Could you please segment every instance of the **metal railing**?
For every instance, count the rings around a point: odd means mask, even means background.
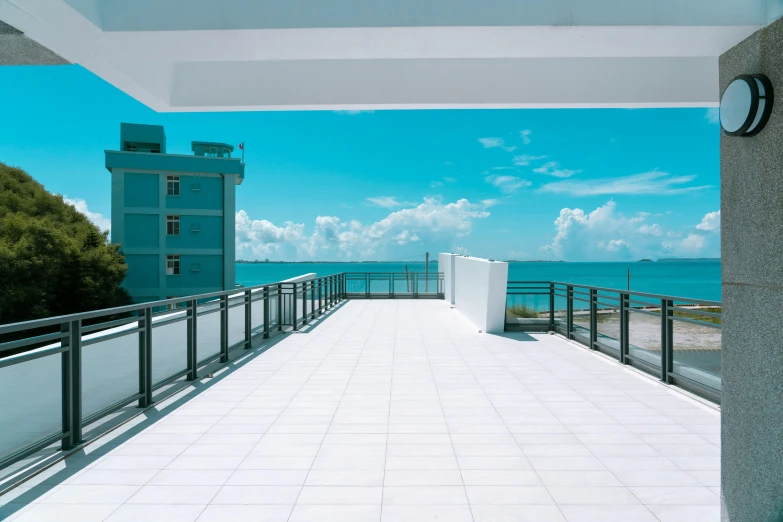
[[[418,299],[425,298],[444,299],[444,274],[439,272],[419,273],[415,272],[393,273],[355,273],[344,273],[346,298],[353,299],[359,299],[384,298],[388,299],[407,298],[413,298]]]
[[[228,363],[231,350],[251,348],[254,338],[266,338],[285,329],[300,330],[345,298],[406,297],[411,298],[442,297],[442,274],[416,274],[406,279],[405,274],[374,274],[340,273],[298,282],[281,282],[4,325],[0,325],[0,396],[4,397],[0,418],[0,469],[56,444],[63,450],[71,450],[83,441],[85,427],[135,403],[143,409],[153,404],[153,392],[176,381],[192,381],[199,378],[199,370],[212,363]],[[380,280],[392,282],[388,289],[378,286]],[[357,291],[359,280],[370,283]]]
[[[664,382],[680,386],[719,403],[721,391],[721,337],[722,307],[720,302],[551,281],[510,281],[507,286],[506,329],[531,332],[552,331],[615,358],[622,364],[628,364],[659,377]]]

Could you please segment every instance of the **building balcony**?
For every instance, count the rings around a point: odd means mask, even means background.
[[[302,521],[594,521],[714,521],[719,519],[720,412],[713,404],[581,343],[581,336],[518,331],[484,334],[449,297],[448,275],[340,274],[325,278],[305,278],[236,291],[0,327],[0,335],[16,337],[0,346],[2,351],[37,348],[0,359],[3,392],[0,456],[4,461],[0,518],[19,521],[73,520]],[[549,319],[544,310],[530,319],[533,329],[548,330]],[[511,284],[507,302],[519,298]]]

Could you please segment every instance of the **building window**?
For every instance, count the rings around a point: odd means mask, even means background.
[[[167,195],[172,196],[180,196],[180,180],[179,176],[167,176]]]
[[[167,260],[166,275],[180,275],[180,255],[167,255]]]
[[[180,235],[180,216],[174,215],[169,215],[166,217],[167,225],[167,235],[176,236]]]

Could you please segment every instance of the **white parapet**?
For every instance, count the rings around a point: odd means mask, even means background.
[[[316,273],[309,273],[287,279],[279,282],[282,283],[300,283],[316,279],[317,275]],[[285,287],[282,289],[282,293],[287,294],[293,293],[293,287]]]
[[[444,279],[444,299],[451,304],[455,304],[454,282],[455,272],[455,259],[459,254],[447,253],[440,253],[438,257],[438,263],[439,271],[443,273]]]
[[[508,264],[503,262],[466,256],[454,256],[452,286],[454,297],[454,303],[457,310],[484,332],[489,333],[502,333],[504,329],[506,300],[506,291],[508,275]]]

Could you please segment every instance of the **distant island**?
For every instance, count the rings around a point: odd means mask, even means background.
[[[720,261],[720,258],[662,258],[657,260],[660,262],[671,262],[692,261]]]
[[[642,263],[646,263],[649,262],[649,263],[653,262],[653,260],[645,258],[638,261],[638,262]]]
[[[567,261],[540,260],[507,260],[504,262],[511,263],[564,263]]]
[[[235,264],[362,264],[373,263],[382,264],[387,263],[414,264],[425,264],[425,261],[278,261],[265,259],[267,260],[236,260]],[[430,264],[438,263],[436,259],[430,259]]]

